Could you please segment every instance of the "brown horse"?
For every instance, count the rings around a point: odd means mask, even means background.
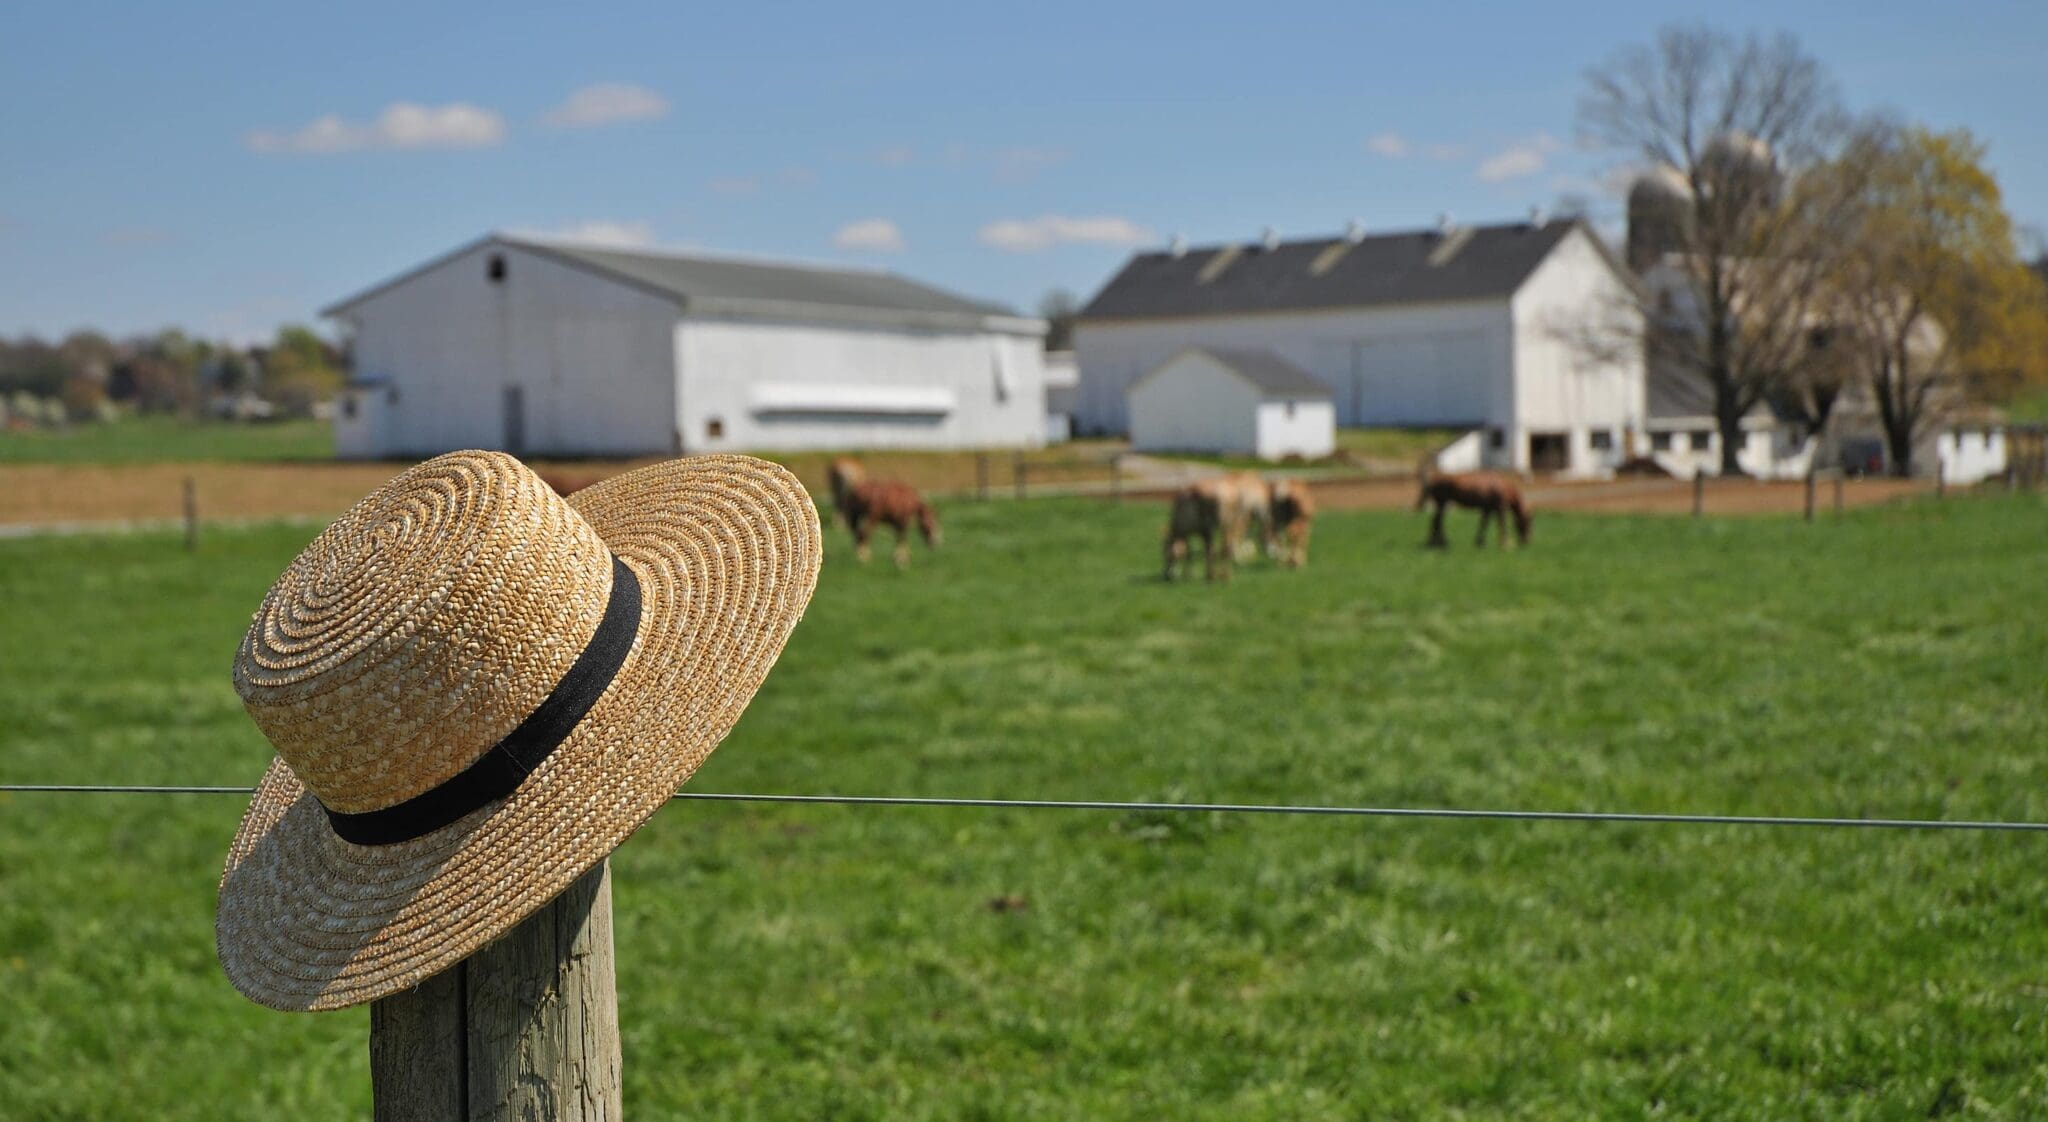
[[[864,563],[870,558],[869,542],[877,523],[889,526],[896,530],[895,563],[899,568],[907,565],[909,560],[908,533],[915,524],[930,549],[940,546],[941,532],[935,513],[915,488],[898,481],[855,482],[847,485],[838,505],[855,538],[857,558]]]
[[[1223,505],[1213,480],[1184,488],[1174,495],[1163,541],[1164,567],[1163,580],[1173,581],[1175,561],[1181,561],[1184,580],[1191,560],[1188,555],[1193,538],[1201,538],[1206,580],[1218,579],[1218,552],[1222,554],[1222,579],[1229,579],[1231,562]]]
[[[865,481],[866,473],[860,462],[849,457],[837,457],[831,461],[828,467],[828,484],[833,504],[833,511],[835,518],[848,521],[849,526],[847,497],[853,487]]]
[[[1447,548],[1443,527],[1446,507],[1452,504],[1479,510],[1481,516],[1475,545],[1483,545],[1489,521],[1498,519],[1498,544],[1505,549],[1509,516],[1513,518],[1518,542],[1526,547],[1529,540],[1531,519],[1519,487],[1511,480],[1489,475],[1446,475],[1430,472],[1422,481],[1415,509],[1420,512],[1431,502],[1436,503],[1427,548]]]
[[[1278,545],[1278,556],[1284,566],[1296,568],[1306,565],[1308,543],[1315,511],[1314,501],[1306,482],[1294,479],[1281,479],[1271,485],[1269,503],[1271,532]]]

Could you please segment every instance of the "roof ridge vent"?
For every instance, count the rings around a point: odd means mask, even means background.
[[[1185,256],[1188,248],[1187,239],[1181,233],[1174,233],[1169,242],[1168,252],[1170,256],[1177,259]]]
[[[1450,212],[1439,212],[1436,221],[1437,234],[1447,237],[1457,229],[1453,216]]]
[[[1270,225],[1263,228],[1260,241],[1263,249],[1269,251],[1277,249],[1280,244],[1280,236],[1276,228]]]
[[[1347,243],[1356,245],[1366,238],[1366,228],[1362,221],[1354,218],[1347,223],[1344,239]]]
[[[1539,204],[1530,206],[1528,213],[1528,225],[1532,227],[1541,227],[1546,223],[1548,216],[1544,207]]]

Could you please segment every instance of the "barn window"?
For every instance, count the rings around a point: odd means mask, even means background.
[[[1650,437],[1653,451],[1667,452],[1671,450],[1672,440],[1672,434],[1668,432],[1653,432]]]
[[[723,437],[723,425],[722,418],[714,417],[706,419],[705,434],[707,439],[717,439]]]
[[[1700,452],[1708,451],[1709,447],[1711,434],[1710,430],[1698,430],[1690,433],[1690,446],[1693,451]]]
[[[487,264],[487,279],[493,283],[502,283],[506,275],[506,263],[503,254],[492,254],[489,258]]]
[[[1611,430],[1603,429],[1596,429],[1589,432],[1590,446],[1593,450],[1600,451],[1612,450],[1613,445],[1613,434]]]

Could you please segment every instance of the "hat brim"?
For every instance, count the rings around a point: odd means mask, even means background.
[[[369,1002],[415,985],[475,952],[550,901],[605,857],[669,800],[734,726],[776,660],[814,590],[822,558],[818,513],[798,480],[782,467],[744,456],[705,456],[653,465],[580,490],[567,500],[639,578],[644,605],[631,653],[596,705],[514,793],[422,838],[387,845],[357,846],[335,836],[324,810],[281,759],[272,761],[231,845],[220,888],[216,935],[221,961],[235,987],[258,1003],[285,1010],[328,1010]]]

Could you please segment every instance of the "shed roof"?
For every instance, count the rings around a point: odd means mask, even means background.
[[[685,309],[704,313],[794,317],[817,315],[888,325],[985,329],[991,326],[1043,334],[1040,321],[1023,318],[1002,305],[971,299],[882,270],[648,249],[622,249],[497,232],[324,309],[323,315],[336,315],[462,253],[492,243],[516,247],[674,299]]]
[[[1186,348],[1131,386],[1132,390],[1156,376],[1181,358],[1193,354],[1208,357],[1254,387],[1264,398],[1327,399],[1332,396],[1329,388],[1315,378],[1280,356],[1270,351],[1233,349],[1202,346]]]
[[[1337,308],[1510,297],[1561,242],[1582,224],[1574,218],[1537,224],[1527,222],[1394,233],[1352,239],[1344,236],[1280,243],[1269,249],[1257,242],[1135,255],[1081,311],[1083,319],[1134,319]]]

